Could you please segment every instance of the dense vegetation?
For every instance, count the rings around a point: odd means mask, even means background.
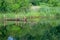
[[[16,40],[60,40],[60,10],[59,12],[60,8],[59,9],[60,5],[60,0],[0,0],[0,40],[7,40],[9,36],[14,36],[12,37]],[[3,20],[3,15],[6,15],[6,17],[11,18],[15,18],[15,14],[16,15],[20,16],[18,17],[22,19],[25,15],[27,18],[28,22],[24,23],[22,20],[22,22],[20,21],[19,25],[17,25],[13,22],[7,22],[7,25],[5,26],[4,27],[3,22],[2,18]],[[42,7],[38,10],[30,10],[31,6],[37,6]],[[33,19],[34,18],[31,19],[28,17],[32,16],[36,17],[34,16],[38,16],[41,18],[37,18]]]
[[[5,11],[6,12],[7,11],[12,12],[10,11],[17,12],[23,10],[30,9],[28,8],[32,5],[38,6],[36,5],[42,6],[42,5],[46,6],[55,7],[57,6],[58,8],[60,5],[60,0],[0,0],[0,11]]]

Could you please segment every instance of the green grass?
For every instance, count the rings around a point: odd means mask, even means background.
[[[30,21],[39,22],[43,22],[47,23],[47,22],[51,23],[51,25],[55,24],[54,25],[58,24],[56,25],[60,24],[59,21],[60,23],[60,19],[56,19],[56,14],[58,14],[59,13],[60,15],[60,12],[56,10],[58,9],[56,6],[55,10],[52,6],[52,8],[47,7],[49,8],[42,7],[39,11],[40,12],[35,11],[37,12],[33,11],[33,10],[27,13],[20,12],[18,13],[12,13],[14,12],[8,13],[4,13],[0,14],[0,18],[1,22],[0,20],[0,26],[2,23],[2,19],[4,18],[4,14],[7,18],[16,18],[16,15],[18,15],[18,18],[23,19],[25,15],[27,17],[28,23]],[[40,18],[38,18],[32,19],[34,18],[30,19],[29,17],[31,16],[40,16]],[[15,22],[10,21],[12,22],[7,22],[7,24],[13,24]],[[59,18],[60,18],[60,17],[59,16]]]

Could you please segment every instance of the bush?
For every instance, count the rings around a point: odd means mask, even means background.
[[[25,9],[29,7],[29,0],[0,0],[1,1],[3,2],[0,2],[1,6],[0,4],[0,8],[1,12],[3,9],[6,13],[6,11],[12,12],[10,11],[15,12],[21,11],[19,10],[21,9]]]

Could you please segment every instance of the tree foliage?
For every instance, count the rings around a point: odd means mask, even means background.
[[[0,40],[7,40],[8,36],[10,36],[10,35],[13,36],[15,38],[15,40],[60,40],[60,11],[59,11],[60,10],[59,8],[56,8],[60,6],[60,0],[0,0],[0,12],[19,12],[22,11],[22,12],[25,11],[25,12],[28,11],[29,7],[30,7],[30,4],[32,6],[33,5],[33,6],[37,6],[38,5],[40,7],[41,6],[44,5],[44,8],[43,7],[39,9],[39,12],[36,12],[34,11],[34,12],[30,12],[31,13],[26,15],[27,17],[31,15],[33,16],[39,16],[39,17],[42,16],[41,19],[40,18],[37,18],[37,20],[34,19],[34,20],[33,19],[30,19],[30,20],[28,18],[29,22],[31,21],[31,23],[19,23],[19,26],[15,25],[15,24],[12,24],[12,25],[0,26]],[[9,15],[7,14],[8,16],[12,16],[13,17],[13,15]],[[49,8],[52,7],[52,8]],[[48,7],[48,6],[50,6]],[[44,14],[46,14],[44,15]],[[47,17],[45,18],[45,17]],[[55,8],[54,7],[55,7]],[[32,11],[32,10],[31,10]],[[36,10],[37,11],[37,10]],[[36,13],[36,14],[35,14]],[[39,13],[39,14],[38,14]],[[19,14],[20,15],[20,14]],[[23,14],[22,14],[23,15]],[[25,15],[25,14],[24,14]],[[35,14],[35,15],[34,15]],[[38,14],[38,15],[37,15]],[[20,17],[20,16],[19,16]],[[33,20],[33,21],[32,21]],[[22,25],[21,25],[22,24]]]
[[[29,7],[29,0],[0,0],[0,5],[1,3],[0,8],[0,10],[3,11],[15,11],[13,12],[17,11],[17,12],[21,9],[27,9],[25,8]]]

